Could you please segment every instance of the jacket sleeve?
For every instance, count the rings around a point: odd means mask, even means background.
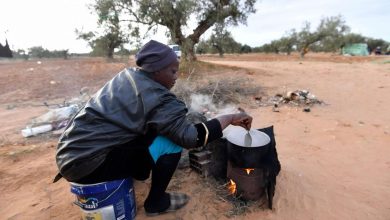
[[[162,135],[167,137],[175,143],[185,148],[192,148],[197,147],[197,139],[198,133],[196,127],[189,121],[186,118],[187,109],[184,103],[181,101],[174,95],[170,93],[164,95],[159,98],[159,103],[150,113],[147,118],[146,126],[150,129],[156,130],[157,134]]]

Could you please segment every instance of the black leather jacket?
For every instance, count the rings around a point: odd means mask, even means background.
[[[89,174],[103,162],[108,152],[116,146],[134,141],[135,145],[142,145],[137,147],[148,147],[148,145],[136,140],[153,137],[158,134],[167,137],[177,144],[184,147],[189,148],[196,147],[197,143],[197,130],[193,124],[186,120],[187,109],[185,105],[182,101],[178,100],[176,96],[167,89],[147,76],[147,74],[137,69],[125,69],[119,73],[101,89],[89,100],[85,106],[71,121],[60,138],[57,149],[56,159],[61,175],[70,181],[76,180]]]

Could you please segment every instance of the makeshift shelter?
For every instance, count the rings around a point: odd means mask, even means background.
[[[344,55],[361,56],[365,56],[369,55],[368,49],[368,45],[365,43],[354,43],[352,44],[346,44],[342,49],[342,54]]]
[[[6,43],[4,47],[0,42],[0,57],[6,57],[11,58],[13,57],[12,52],[9,47],[8,41],[6,39]]]

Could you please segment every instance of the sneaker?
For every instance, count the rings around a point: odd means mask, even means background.
[[[146,212],[146,215],[149,216],[155,216],[169,212],[172,212],[177,210],[185,206],[188,202],[190,198],[189,196],[183,193],[179,193],[173,192],[168,194],[170,195],[170,205],[167,210],[160,212],[156,212],[152,213],[150,212]]]

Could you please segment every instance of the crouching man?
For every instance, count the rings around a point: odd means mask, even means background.
[[[60,138],[56,154],[56,159],[59,170],[59,175],[71,182],[82,184],[93,184],[131,177],[138,180],[146,180],[152,171],[151,189],[144,203],[145,214],[152,216],[179,209],[188,202],[189,198],[185,193],[165,192],[180,159],[182,147],[191,148],[202,146],[222,136],[222,130],[230,124],[239,125],[249,130],[253,119],[245,113],[223,115],[203,123],[193,124],[186,119],[187,110],[185,104],[169,91],[175,85],[179,63],[176,55],[173,50],[166,45],[152,40],[145,44],[136,55],[136,63],[139,68],[126,68],[103,86],[86,104],[71,121]]]

